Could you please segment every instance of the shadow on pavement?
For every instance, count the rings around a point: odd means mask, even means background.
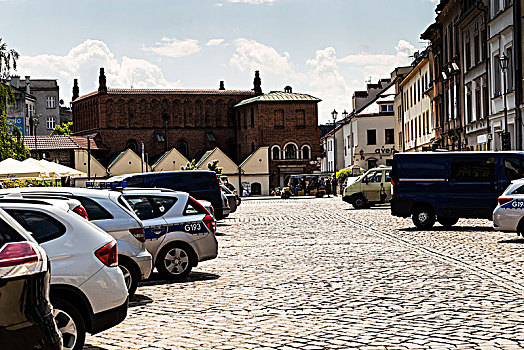
[[[510,239],[508,239],[499,241],[496,243],[513,243],[524,244],[524,238],[518,237]]]
[[[153,301],[154,300],[147,296],[139,294],[134,294],[131,298],[129,302],[129,308],[134,307],[146,305],[153,302]]]
[[[401,231],[405,231],[409,232],[416,231],[460,231],[483,232],[492,232],[496,230],[492,227],[480,226],[453,226],[450,228],[446,228],[442,226],[436,226],[429,229],[423,230],[416,228],[417,227],[399,228],[396,230]]]
[[[220,278],[220,276],[215,274],[202,272],[192,272],[186,279],[182,280],[171,280],[163,279],[161,275],[157,272],[153,272],[149,278],[149,279],[145,281],[139,282],[138,286],[150,286],[168,284],[178,284],[195,282],[213,280]]]
[[[83,350],[108,350],[107,348],[103,348],[98,346],[88,345],[90,344],[85,344],[83,348]]]

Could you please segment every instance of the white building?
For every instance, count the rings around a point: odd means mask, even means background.
[[[428,51],[424,51],[420,56],[416,56],[411,70],[400,83],[401,105],[402,120],[398,125],[402,127],[402,131],[396,131],[403,136],[403,151],[420,151],[424,148],[430,147],[435,138],[433,110],[431,106],[431,99],[425,92],[429,90],[431,79],[430,68],[428,56]]]
[[[508,59],[508,67],[506,73],[507,122],[510,135],[511,145],[511,149],[516,149],[515,126],[515,76],[514,78],[515,65],[513,43],[514,34],[513,29],[513,10],[512,1],[504,0],[490,0],[488,30],[488,51],[490,55],[490,107],[489,120],[491,127],[492,150],[502,150],[502,134],[505,130],[504,105],[504,75],[501,69],[499,58],[504,54]]]

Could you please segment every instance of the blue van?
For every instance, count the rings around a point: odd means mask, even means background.
[[[393,158],[391,177],[392,192],[391,197],[391,215],[402,217],[411,217],[416,227],[420,229],[429,229],[437,221],[446,227],[450,227],[456,223],[459,218],[482,218],[491,220],[493,211],[497,204],[497,199],[512,181],[524,177],[524,152],[412,152],[412,153],[396,153]]]
[[[164,188],[186,192],[196,199],[205,200],[210,201],[215,211],[215,218],[219,220],[223,219],[223,206],[221,190],[219,184],[219,179],[216,173],[211,171],[196,170],[194,171],[170,171],[120,175],[109,178],[107,182],[127,181],[127,187],[154,188]]]

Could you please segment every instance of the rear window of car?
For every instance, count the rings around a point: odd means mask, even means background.
[[[66,230],[65,226],[57,220],[44,213],[27,210],[22,211],[20,210],[8,209],[7,212],[25,229],[31,232],[35,240],[39,243],[43,243],[57,238],[65,234]]]
[[[5,243],[12,242],[18,242],[25,241],[25,237],[24,239],[17,231],[4,221],[5,220],[0,219],[0,247],[2,247]]]
[[[82,205],[86,210],[90,221],[95,220],[105,220],[114,218],[110,213],[95,201],[85,197],[73,197],[80,201]]]
[[[524,185],[522,185],[520,186],[511,193],[512,194],[524,194]]]
[[[164,214],[177,202],[177,198],[173,197],[169,197],[163,196],[153,197],[154,196],[150,197],[150,199],[154,204],[159,213]]]
[[[152,204],[146,196],[125,196],[125,198],[137,216],[142,220],[152,219],[161,216],[156,213],[154,208]]]
[[[199,203],[194,199],[191,197],[189,197],[186,207],[184,211],[183,215],[190,215],[205,214],[205,208]]]

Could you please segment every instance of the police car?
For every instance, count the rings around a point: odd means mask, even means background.
[[[146,247],[153,257],[153,262],[159,273],[168,279],[184,279],[199,262],[216,258],[218,251],[218,245],[215,235],[215,219],[201,204],[187,193],[167,189],[151,188],[124,188],[121,193],[143,223],[145,231]]]
[[[524,235],[524,179],[520,179],[513,181],[498,199],[498,204],[493,213],[493,224],[495,229],[501,231],[517,232],[520,235]]]

